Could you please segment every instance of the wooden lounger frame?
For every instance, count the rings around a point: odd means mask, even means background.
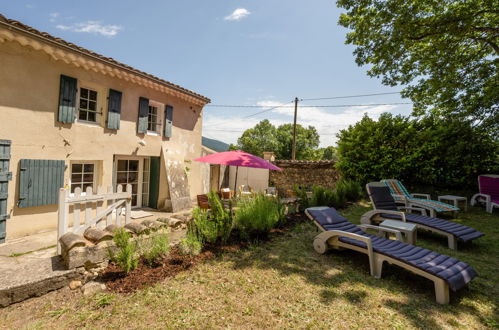
[[[324,254],[330,248],[338,250],[343,248],[352,250],[363,253],[368,255],[371,275],[378,279],[382,276],[382,266],[385,261],[391,264],[394,264],[433,281],[435,290],[436,302],[440,304],[448,304],[450,300],[448,283],[444,280],[420,269],[412,266],[406,263],[380,253],[375,252],[372,247],[372,240],[368,237],[348,232],[337,230],[325,231],[306,210],[305,213],[319,228],[322,232],[314,238],[313,246],[317,253]],[[358,246],[340,241],[341,236],[365,242],[368,248],[363,248]],[[395,230],[389,230],[389,232],[398,232]],[[360,225],[361,228],[367,225]],[[388,228],[381,228],[384,231]]]

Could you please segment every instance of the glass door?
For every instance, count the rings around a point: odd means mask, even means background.
[[[142,159],[118,159],[116,167],[116,185],[123,185],[124,191],[127,184],[130,184],[132,187],[132,207],[138,207],[142,206],[142,197],[141,199],[142,187],[141,185],[142,179],[141,171],[142,167]]]
[[[142,191],[142,206],[152,206],[150,205],[149,204],[149,194],[150,174],[150,158],[146,158],[142,161],[144,161],[143,170]]]

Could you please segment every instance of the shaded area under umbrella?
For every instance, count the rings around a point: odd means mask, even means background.
[[[280,168],[274,165],[268,161],[254,155],[239,150],[235,151],[229,151],[211,154],[209,155],[194,159],[194,161],[215,164],[231,166],[236,166],[236,174],[235,178],[234,191],[236,191],[237,185],[238,167],[247,167],[263,169],[276,170],[281,170]]]

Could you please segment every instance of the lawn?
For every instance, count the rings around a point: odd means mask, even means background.
[[[79,292],[65,289],[0,310],[1,327],[12,328],[158,328],[227,328],[404,328],[485,328],[498,326],[499,268],[499,216],[488,214],[477,208],[472,208],[468,213],[460,215],[456,221],[483,231],[487,235],[473,244],[463,246],[457,251],[446,249],[446,238],[418,233],[418,245],[453,256],[474,266],[480,276],[471,282],[469,287],[451,295],[450,305],[435,304],[433,283],[394,266],[384,266],[383,278],[378,280],[369,275],[367,257],[351,251],[335,251],[319,256],[312,248],[312,240],[317,231],[309,222],[299,223],[287,232],[274,237],[271,241],[254,245],[244,250],[224,253],[158,285],[126,296],[108,293],[84,298]],[[359,203],[341,212],[352,221],[358,223],[361,214],[370,209],[366,203]]]

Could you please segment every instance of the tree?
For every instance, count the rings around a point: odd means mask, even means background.
[[[291,159],[292,139],[292,124],[285,124],[278,127],[273,126],[268,120],[263,120],[254,127],[246,130],[238,140],[237,146],[230,145],[230,150],[239,149],[258,156],[262,157],[264,151],[271,151],[275,153],[277,159]],[[319,143],[319,135],[314,127],[310,126],[307,129],[297,124],[296,144],[297,148],[296,153],[296,159],[307,159],[312,160],[321,158],[322,152],[318,149]]]
[[[277,150],[278,146],[278,142],[276,138],[276,128],[267,120],[263,120],[252,128],[245,130],[237,142],[238,147],[242,150],[257,156],[262,157],[264,151],[272,151]]]
[[[495,140],[481,127],[474,127],[471,121],[463,121],[458,118],[444,120],[435,116],[429,116],[422,119],[415,119],[383,113],[377,122],[365,115],[362,120],[339,133],[338,149],[339,157],[338,167],[345,176],[355,179],[362,183],[383,179],[394,178],[399,179],[410,185],[416,185],[461,188],[468,188],[476,185],[477,175],[484,173],[491,173],[499,170],[499,143]]]
[[[340,16],[339,24],[352,30],[347,34],[346,43],[357,46],[354,52],[357,64],[369,66],[368,75],[382,78],[383,83],[390,86],[406,85],[402,95],[411,99],[414,104],[414,114],[419,116],[430,113],[448,117],[459,115],[462,118],[471,119],[475,125],[482,125],[497,136],[499,129],[498,57],[499,53],[499,8],[495,0],[442,1],[424,0],[338,0],[337,5],[348,11]]]
[[[321,159],[326,160],[333,160],[338,161],[337,150],[336,148],[332,146],[329,146],[321,149],[322,155]]]
[[[309,125],[307,129],[297,123],[296,130],[296,159],[316,160],[321,158],[321,154],[318,149],[320,141],[320,137],[315,127]],[[283,124],[277,128],[276,133],[278,144],[276,155],[278,159],[291,159],[292,153],[293,125],[291,124]]]

